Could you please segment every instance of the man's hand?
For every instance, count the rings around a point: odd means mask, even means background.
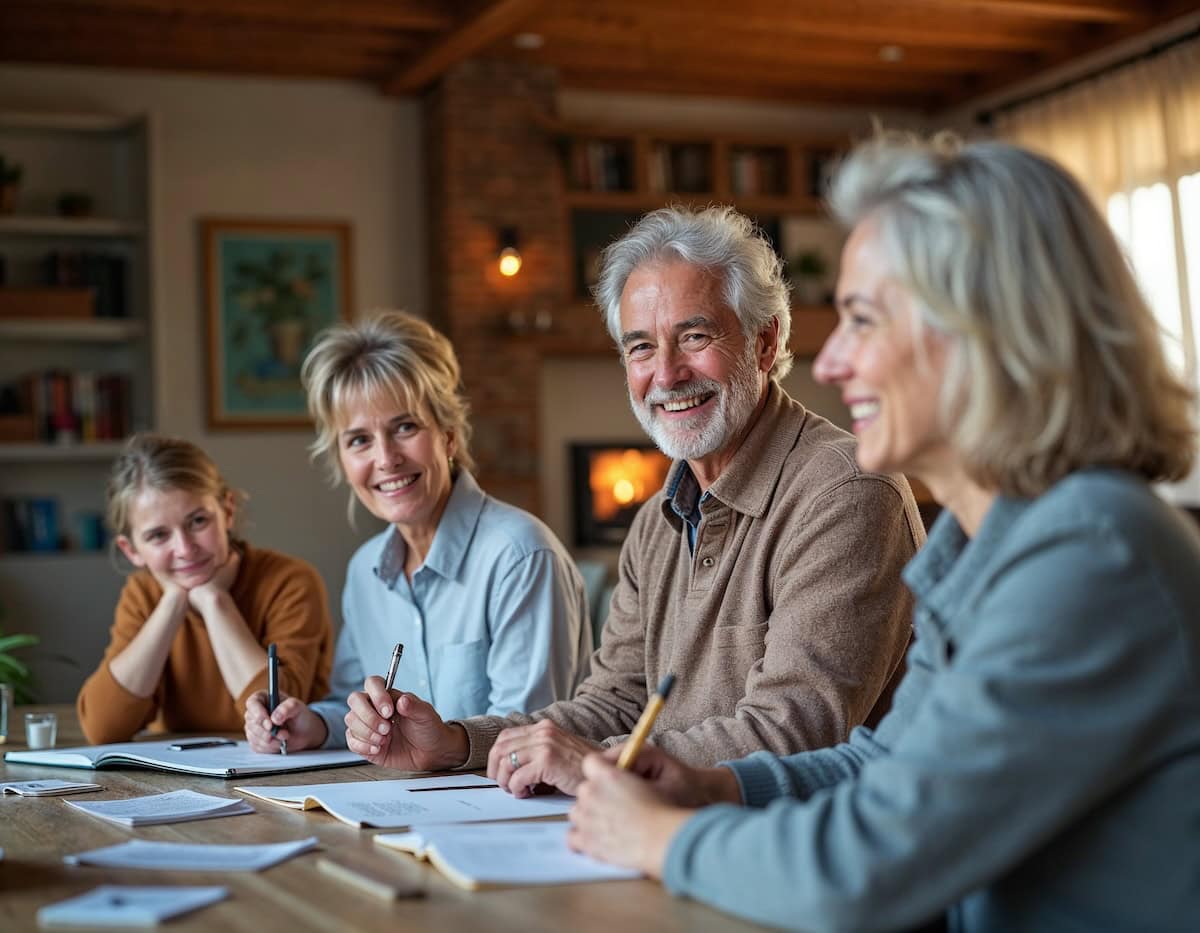
[[[469,742],[462,727],[446,725],[432,706],[409,693],[385,689],[383,679],[372,675],[364,682],[364,689],[350,694],[347,701],[350,708],[345,717],[347,747],[374,764],[405,771],[445,770],[461,766],[469,757]]]
[[[655,878],[660,878],[671,840],[694,811],[673,805],[658,792],[654,783],[631,771],[618,770],[611,756],[591,755],[583,763],[584,780],[577,789],[577,801],[569,816],[571,827],[568,834],[568,843],[571,848],[606,862],[638,869]]]
[[[489,753],[487,774],[516,797],[526,797],[533,793],[538,784],[549,784],[565,794],[574,794],[583,779],[582,762],[587,755],[597,752],[599,746],[567,732],[549,720],[542,720],[532,725],[509,728],[501,732]]]
[[[648,781],[664,801],[678,807],[695,808],[717,803],[742,804],[740,787],[733,771],[726,767],[698,768],[687,765],[655,746],[647,744],[642,746],[630,770]],[[604,760],[616,765],[625,743],[605,750],[602,755]]]
[[[275,754],[280,752],[282,742],[286,741],[291,752],[320,747],[328,736],[328,730],[324,721],[305,704],[295,697],[283,697],[273,713],[268,712],[268,698],[265,692],[260,691],[251,695],[247,700],[244,718],[244,731],[252,750],[256,752]],[[280,726],[275,736],[270,735],[272,725]]]

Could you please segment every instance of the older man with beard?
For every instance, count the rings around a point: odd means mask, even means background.
[[[899,573],[925,537],[914,501],[903,477],[864,473],[855,465],[855,439],[789,397],[778,383],[791,368],[789,303],[779,260],[748,219],[726,207],[694,212],[672,208],[652,212],[606,251],[597,297],[624,361],[632,409],[660,449],[677,460],[666,486],[640,509],[621,553],[618,583],[592,671],[573,697],[529,715],[484,716],[445,723],[429,705],[372,677],[349,700],[347,745],[373,762],[405,770],[481,768],[516,795],[545,783],[571,794],[581,781],[581,759],[596,748],[623,742],[663,674],[676,674],[675,688],[651,735],[653,742],[687,763],[705,766],[762,749],[783,755],[839,743],[859,723],[874,721],[886,710],[910,634],[911,601]]]

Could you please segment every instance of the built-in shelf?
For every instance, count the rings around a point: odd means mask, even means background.
[[[0,319],[0,338],[30,341],[69,341],[83,343],[118,343],[139,338],[146,332],[144,323],[136,320],[112,318],[62,319],[14,319]]]
[[[67,462],[99,462],[113,460],[123,448],[123,441],[99,441],[95,442],[63,445],[40,443],[0,443],[0,463],[44,463]]]
[[[9,215],[0,217],[0,235],[79,237],[116,237],[133,238],[142,236],[146,231],[143,222],[101,217],[75,218],[32,215]]]
[[[67,559],[80,562],[108,562],[108,549],[93,550],[69,549],[71,550],[24,551],[14,551],[0,552],[0,560],[13,564],[24,562],[31,564],[36,564],[51,560],[60,560]]]

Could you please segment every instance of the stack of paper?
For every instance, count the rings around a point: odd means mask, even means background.
[[[128,799],[84,802],[67,801],[68,805],[97,817],[125,826],[134,827],[221,817],[255,812],[253,808],[243,800],[207,795],[184,789],[168,793]]]
[[[539,885],[634,879],[641,877],[639,872],[603,863],[571,850],[566,841],[569,824],[564,821],[433,826],[417,832],[375,835],[375,843],[410,853],[428,860],[455,884],[469,890],[494,886]]]
[[[156,842],[137,839],[123,843],[64,857],[64,863],[72,865],[91,865],[116,868],[137,868],[167,870],[232,871],[259,871],[313,849],[319,844],[316,836],[293,842],[257,845],[229,845]]]
[[[139,886],[103,885],[83,895],[40,908],[36,914],[39,927],[76,926],[107,927],[154,926],[160,921],[216,903],[228,896],[228,889],[220,886]]]
[[[73,782],[55,779],[14,782],[0,782],[0,788],[4,794],[15,794],[32,797],[51,796],[92,792],[103,790],[102,786],[97,784],[84,782]]]

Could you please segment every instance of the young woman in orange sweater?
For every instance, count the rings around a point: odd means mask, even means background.
[[[107,519],[117,551],[136,569],[123,588],[104,659],[82,688],[77,703],[80,722],[90,743],[125,741],[146,726],[162,731],[234,732],[242,730],[242,710],[249,695],[266,688],[266,647],[274,641],[280,661],[280,683],[287,694],[315,700],[328,690],[333,635],[324,585],[315,569],[302,560],[269,550],[254,548],[233,533],[242,494],[230,489],[212,460],[200,448],[184,440],[141,433],[131,438],[115,463],[108,486]]]

